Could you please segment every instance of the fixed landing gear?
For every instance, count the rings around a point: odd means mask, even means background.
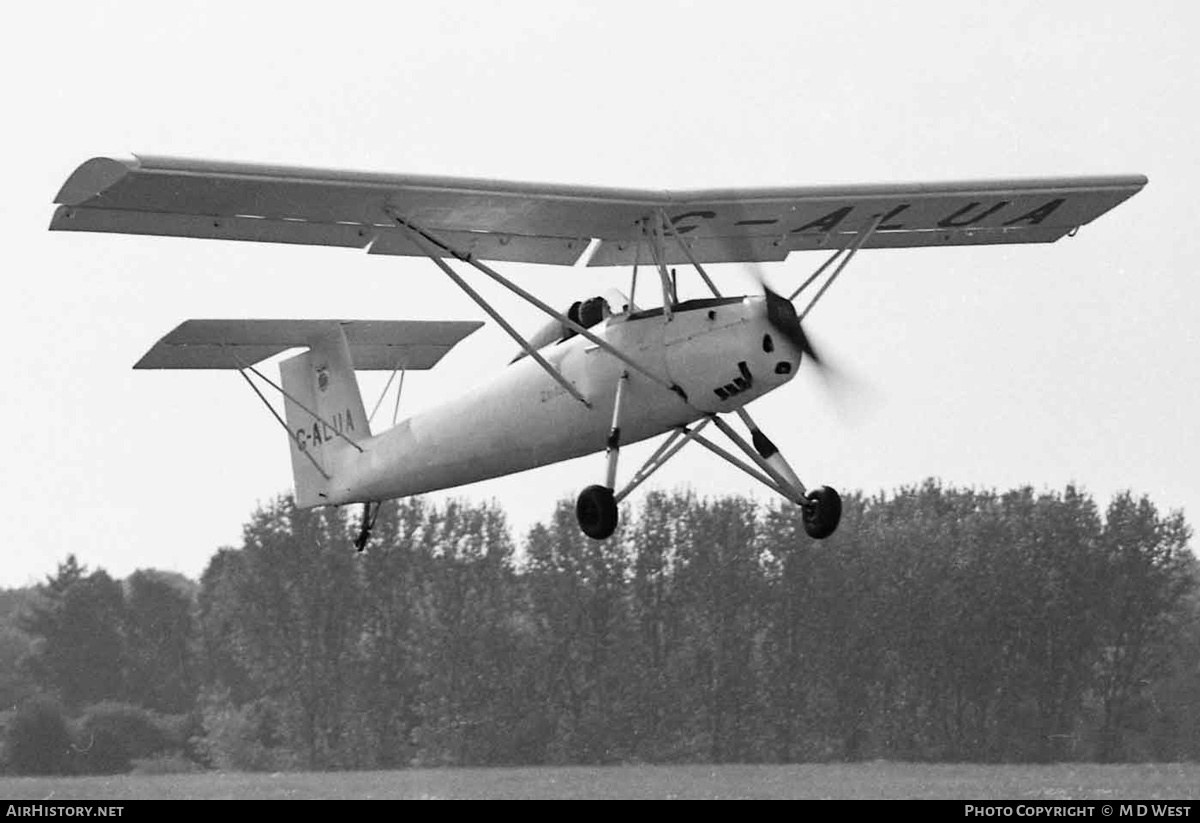
[[[583,533],[590,538],[603,541],[613,534],[618,523],[618,511],[613,489],[598,485],[593,485],[584,489],[577,498],[576,509],[577,520]],[[805,530],[809,537],[820,540],[830,537],[836,530],[840,522],[842,507],[840,496],[834,488],[822,486],[809,490],[805,497],[802,517]]]
[[[803,509],[803,524],[806,532],[812,539],[825,539],[832,535],[839,525],[842,511],[842,504],[839,495],[834,488],[822,486],[809,490],[805,497],[806,502]]]
[[[735,410],[752,434],[750,443],[714,413],[691,429],[681,424],[636,473],[628,485],[619,494],[614,491],[621,438],[620,424],[628,375],[627,371],[617,380],[612,420],[607,446],[607,468],[604,485],[590,485],[581,492],[576,503],[577,521],[584,534],[595,540],[606,540],[615,532],[619,518],[618,503],[689,441],[694,440],[802,508],[802,521],[806,532],[812,539],[826,539],[835,532],[841,520],[842,502],[835,489],[823,486],[807,489],[776,447],[742,407]],[[699,434],[700,430],[709,422],[714,424],[753,461],[753,465],[744,462]]]
[[[584,489],[577,498],[576,509],[577,519],[583,533],[590,538],[597,540],[604,540],[612,535],[618,523],[618,509],[614,497],[614,489],[599,485],[591,485]]]
[[[607,445],[606,485],[590,485],[581,492],[576,502],[576,512],[579,526],[587,537],[597,540],[604,540],[611,536],[616,528],[619,516],[614,490],[621,437],[620,426],[629,372],[623,372],[617,381],[612,419]]]

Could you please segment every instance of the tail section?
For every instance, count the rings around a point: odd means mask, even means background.
[[[310,350],[280,363],[282,386],[285,393],[285,414],[289,435],[296,503],[301,509],[325,504],[329,480],[345,450],[354,448],[349,441],[357,442],[370,436],[369,426],[357,381],[346,336],[340,327],[333,327],[327,332],[309,341]]]
[[[280,363],[297,504],[308,508],[328,502],[330,479],[356,442],[371,436],[354,370],[419,370],[431,368],[456,344],[483,324],[472,321],[332,320],[286,319],[194,319],[185,321],[161,339],[135,364],[134,369],[205,369],[240,370],[248,379],[254,365],[294,347],[307,346],[310,350]],[[259,393],[274,415],[279,418],[269,401]]]

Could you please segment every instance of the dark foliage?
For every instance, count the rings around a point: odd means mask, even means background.
[[[569,500],[529,533],[519,554],[497,507],[405,500],[384,505],[367,554],[350,549],[351,527],[337,510],[299,510],[286,497],[257,512],[246,526],[241,547],[216,553],[195,592],[156,573],[138,572],[122,586],[67,559],[14,627],[38,684],[76,707],[111,698],[178,715],[170,722],[129,706],[92,707],[79,723],[84,768],[116,771],[158,750],[186,764],[181,752],[210,766],[241,769],[392,768],[410,765],[495,765],[642,762],[769,762],[873,759],[1023,762],[1200,758],[1200,578],[1182,513],[1160,514],[1146,498],[1118,494],[1104,512],[1074,487],[1051,493],[961,490],[932,481],[885,496],[846,495],[840,532],[824,542],[808,539],[798,508],[650,491],[607,541],[581,536]]]
[[[193,616],[193,598],[189,591],[168,577],[149,571],[137,571],[125,581],[124,632],[127,688],[124,693],[131,702],[160,713],[182,713],[194,707],[198,686],[192,649],[194,635]]]
[[[58,573],[39,589],[39,598],[19,618],[19,627],[38,641],[30,654],[30,669],[43,687],[59,696],[68,709],[121,697],[125,684],[125,649],[123,633],[124,597],[121,586],[102,570],[88,574],[72,554],[59,568]]]
[[[5,738],[5,753],[9,768],[16,774],[31,775],[66,774],[70,769],[72,753],[72,742],[66,716],[61,706],[51,698],[39,696],[28,700],[19,707],[8,723]]]
[[[144,758],[167,750],[169,743],[168,735],[161,722],[153,713],[141,707],[121,703],[109,702],[89,707],[82,716],[77,734],[77,747],[78,771],[92,774],[120,773],[129,771],[135,758]]]
[[[243,550],[217,556],[202,589],[209,670],[229,672],[219,685],[223,740],[236,727],[264,751],[289,752],[305,767],[384,767],[397,765],[898,759],[1012,761],[1200,756],[1195,737],[1172,731],[1196,719],[1197,672],[1179,652],[1200,627],[1193,597],[1198,576],[1181,515],[1160,516],[1148,501],[1119,496],[1102,519],[1090,498],[1071,487],[1060,493],[962,491],[932,482],[885,497],[847,496],[842,531],[828,542],[808,540],[798,510],[788,504],[763,510],[746,499],[651,493],[612,539],[597,543],[580,535],[568,500],[530,533],[518,564],[498,510],[453,503],[439,510],[413,500],[383,507],[377,543],[365,557],[346,550],[347,526],[329,514],[298,513],[286,499],[255,515]],[[256,723],[229,724],[254,705],[247,721],[271,706],[279,721],[266,744]]]

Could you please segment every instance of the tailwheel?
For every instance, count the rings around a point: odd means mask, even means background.
[[[364,552],[369,542],[374,525],[379,515],[382,505],[382,500],[375,503],[374,515],[372,515],[372,504],[369,500],[363,504],[359,533],[353,541],[353,545],[359,553]]]
[[[834,488],[821,486],[810,490],[806,496],[806,502],[803,509],[803,524],[806,532],[812,539],[825,539],[835,532],[839,524],[842,511],[842,504],[839,496]]]
[[[602,540],[611,536],[615,530],[618,520],[618,512],[613,489],[598,485],[591,485],[584,489],[577,498],[576,511],[579,526],[586,536],[596,540]]]

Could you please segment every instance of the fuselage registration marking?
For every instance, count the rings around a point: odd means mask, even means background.
[[[303,427],[295,429],[295,442],[301,451],[306,450],[310,445],[319,446],[325,442],[347,432],[355,430],[355,426],[350,408],[344,412],[336,412],[328,423],[323,421],[316,421],[309,427]]]

